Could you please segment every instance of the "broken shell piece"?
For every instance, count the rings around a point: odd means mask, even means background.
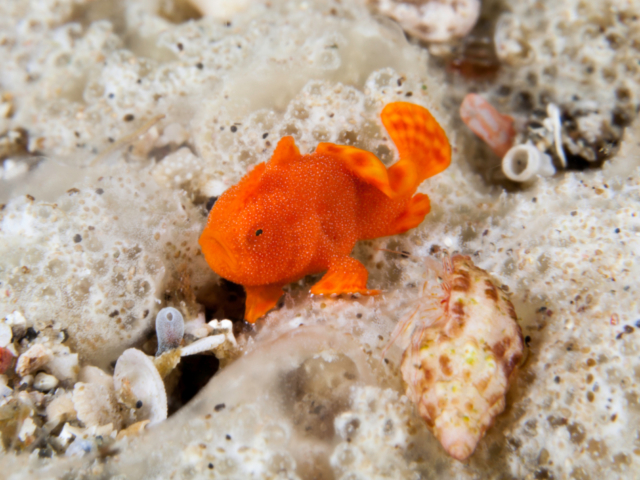
[[[502,163],[502,168],[505,175],[511,180],[518,182],[524,182],[532,180],[538,176],[550,176],[555,175],[556,171],[550,156],[540,151],[532,143],[528,143],[515,146],[510,149],[503,158]]]
[[[41,368],[50,361],[52,357],[52,353],[50,349],[41,344],[35,344],[19,357],[16,367],[16,372],[22,377],[36,371]]]
[[[207,336],[212,333],[211,328],[205,321],[205,317],[204,313],[200,313],[196,318],[192,320],[185,323],[184,329],[185,336],[190,336],[199,339]]]
[[[166,378],[169,373],[171,373],[180,362],[181,354],[181,349],[174,349],[163,353],[163,354],[158,357],[154,358],[153,362],[160,375],[162,379]]]
[[[46,406],[47,425],[51,430],[61,423],[76,419],[77,414],[74,406],[71,393],[65,391],[57,396]]]
[[[214,320],[208,323],[209,326],[212,330],[213,335],[223,334],[227,336],[228,340],[234,344],[236,344],[235,338],[233,335],[233,324],[229,319],[219,320]]]
[[[120,440],[125,437],[138,434],[145,429],[146,425],[149,424],[149,420],[145,420],[138,422],[131,425],[117,434],[117,440]]]
[[[4,319],[0,321],[0,348],[6,347],[11,343],[13,336],[12,330],[10,325]]]
[[[380,12],[396,20],[404,30],[427,42],[444,42],[465,36],[472,30],[476,23],[480,12],[480,0],[377,0],[378,8]]]
[[[187,356],[201,353],[213,350],[225,342],[225,335],[213,335],[200,339],[181,349],[181,356]]]
[[[547,113],[551,122],[553,129],[554,143],[557,154],[563,168],[567,167],[567,162],[563,147],[562,148],[561,131],[560,109],[553,103],[549,103],[547,106]]]
[[[75,382],[77,378],[79,370],[78,359],[78,354],[73,353],[72,354],[70,348],[62,345],[55,345],[51,349],[52,357],[50,361],[46,364],[45,369],[61,381],[68,381]]]
[[[91,452],[95,447],[91,441],[77,437],[71,444],[70,444],[65,453],[66,456],[83,456]]]
[[[136,422],[148,419],[151,425],[158,423],[167,418],[167,398],[165,388],[159,373],[151,359],[139,350],[133,348],[123,351],[116,364],[114,374],[114,383],[118,400],[131,409]]]
[[[54,389],[58,385],[59,381],[55,376],[40,372],[35,377],[33,387],[37,390],[44,392]]]
[[[251,2],[250,0],[188,0],[190,4],[198,10],[202,15],[214,18],[220,20],[230,20],[235,15],[245,10],[250,6]]]
[[[31,443],[36,439],[34,435],[37,429],[37,426],[31,417],[26,417],[23,422],[17,436],[20,441],[27,445]]]
[[[10,387],[7,386],[8,380],[7,376],[5,375],[0,374],[0,400],[14,392],[13,391]]]
[[[26,332],[26,320],[20,311],[17,310],[10,314],[5,317],[5,322],[11,327],[13,334],[14,338],[21,338]]]
[[[419,413],[450,456],[460,460],[468,458],[495,419],[505,408],[505,399],[511,376],[523,355],[524,343],[513,306],[504,292],[496,288],[490,275],[485,271],[475,266],[467,256],[457,255],[446,261],[443,285],[444,297],[437,295],[421,304],[409,318],[416,328],[402,361],[401,371],[407,386],[407,396],[417,405]],[[397,328],[404,329],[407,325],[402,321]]]
[[[32,386],[34,380],[34,376],[32,375],[26,375],[20,379],[20,384],[19,382],[20,387],[28,387]]]
[[[158,348],[155,356],[159,356],[166,351],[177,348],[181,343],[184,333],[184,320],[182,315],[176,308],[168,307],[163,309],[157,314],[156,321],[156,330],[158,341]]]
[[[226,319],[219,321],[215,320],[208,323],[213,335],[198,340],[186,346],[181,349],[181,355],[186,356],[208,352],[214,353],[218,359],[222,360],[230,358],[237,349],[237,343],[233,334],[233,325],[231,321]]]
[[[108,388],[102,385],[95,383],[89,383],[77,382],[74,387],[72,399],[77,414],[77,418],[87,427],[96,427],[102,425],[112,424],[118,427],[122,422],[115,399],[113,388]]]

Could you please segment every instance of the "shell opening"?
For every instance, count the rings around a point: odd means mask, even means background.
[[[510,179],[517,182],[524,182],[532,180],[538,175],[545,176],[552,176],[556,171],[550,156],[541,152],[534,146],[530,143],[517,145],[511,148],[504,156],[502,162],[502,168],[505,175]]]

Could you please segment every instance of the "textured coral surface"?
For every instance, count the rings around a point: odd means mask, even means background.
[[[639,267],[640,127],[632,121],[638,105],[638,5],[627,0],[486,3],[480,21],[491,16],[500,68],[495,77],[480,80],[449,71],[441,50],[408,41],[396,23],[371,13],[364,1],[246,1],[206,17],[183,0],[8,0],[0,3],[0,203],[0,321],[12,328],[14,356],[22,355],[21,374],[0,375],[0,468],[7,478],[362,478],[528,478],[637,478],[640,467]],[[241,325],[237,304],[239,292],[210,272],[196,244],[212,202],[252,166],[269,158],[279,137],[292,135],[303,154],[325,141],[372,150],[387,166],[397,155],[378,118],[383,105],[400,99],[426,106],[446,130],[453,147],[453,165],[418,188],[430,196],[432,210],[421,226],[402,235],[357,243],[353,255],[370,270],[369,287],[384,290],[380,296],[364,298],[309,297],[308,290],[318,276],[289,285],[282,303],[253,329]],[[447,251],[464,253],[496,279],[515,307],[529,353],[508,394],[505,408],[469,460],[462,464],[448,457],[404,394],[398,347],[381,357],[397,321],[417,303],[425,281],[429,292],[440,292],[421,258]],[[201,317],[234,320],[242,356],[229,359],[190,404],[170,404],[176,393],[195,388],[171,374],[164,380],[169,396],[170,418],[139,433],[116,434],[118,413],[110,392],[113,362],[130,346],[155,354],[154,318],[163,305],[178,308],[184,316],[187,342],[208,334]],[[500,179],[498,161],[456,117],[461,99],[471,90],[483,93],[503,113],[515,114],[518,129],[550,100],[562,107],[564,149],[582,160],[554,176],[519,186]],[[200,359],[193,371],[214,371],[217,365]],[[388,253],[380,248],[408,252],[411,256]]]

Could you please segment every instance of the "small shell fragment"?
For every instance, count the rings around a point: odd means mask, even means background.
[[[34,372],[46,365],[52,359],[52,353],[50,349],[41,344],[36,344],[31,347],[17,359],[16,372],[22,377]]]
[[[52,358],[46,365],[45,369],[61,381],[66,381],[75,382],[77,378],[79,370],[78,358],[78,354],[72,353],[68,346],[61,345],[55,345],[51,348]]]
[[[150,420],[150,426],[167,419],[167,398],[164,384],[161,377],[152,360],[139,350],[132,348],[124,351],[117,361],[114,372],[114,384],[118,401],[130,408],[134,419],[134,423],[143,420]]]
[[[131,425],[117,434],[117,440],[120,440],[125,437],[129,436],[136,435],[143,431],[149,423],[149,420],[145,420],[138,422]]]
[[[76,418],[76,412],[72,398],[72,394],[67,391],[56,396],[46,407],[47,424],[53,428],[63,422],[67,422]]]
[[[487,272],[475,266],[468,256],[456,255],[446,262],[443,282],[444,300],[441,295],[419,306],[410,319],[416,327],[409,346],[404,353],[401,369],[403,377],[407,384],[407,396],[416,403],[420,414],[449,455],[459,460],[468,458],[495,419],[505,408],[505,397],[512,373],[523,355],[524,343],[513,306],[504,292],[497,288]],[[407,326],[402,322],[398,328],[403,329]]]
[[[25,333],[27,328],[26,324],[26,320],[22,313],[16,310],[12,313],[6,316],[5,321],[11,328],[15,338],[21,338]]]
[[[181,349],[181,356],[187,356],[201,353],[213,350],[225,342],[225,335],[213,335],[198,340]]]

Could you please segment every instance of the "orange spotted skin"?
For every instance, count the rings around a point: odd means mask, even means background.
[[[400,160],[388,169],[372,153],[352,147],[321,143],[312,154],[300,155],[292,137],[281,138],[269,162],[259,164],[236,185],[228,189],[215,203],[199,241],[208,264],[220,276],[244,286],[247,296],[245,319],[252,323],[272,309],[282,294],[282,287],[309,274],[328,271],[311,289],[312,294],[357,293],[372,295],[380,292],[366,288],[368,272],[362,264],[349,256],[357,241],[402,233],[420,224],[430,209],[428,195],[414,193],[422,181],[446,169],[450,163],[451,149],[443,129],[425,108],[409,103],[397,102],[386,105],[381,114],[383,123],[400,154]]]

